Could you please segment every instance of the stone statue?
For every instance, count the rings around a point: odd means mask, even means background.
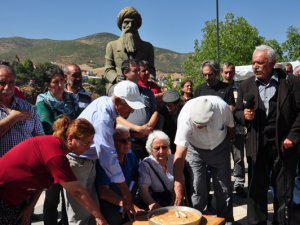
[[[149,62],[149,66],[150,76],[155,79],[156,74],[154,64],[154,49],[151,43],[143,41],[140,37],[138,31],[142,23],[142,19],[140,14],[135,8],[131,7],[124,7],[120,12],[117,17],[117,24],[121,32],[119,39],[112,41],[108,43],[106,48],[105,63],[105,76],[109,82],[106,87],[106,91],[108,95],[111,95],[113,89],[112,87],[118,82],[125,79],[122,74],[121,69],[122,62],[127,59],[133,58],[139,61],[142,60],[146,60]]]

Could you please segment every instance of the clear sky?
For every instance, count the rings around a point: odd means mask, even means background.
[[[216,0],[210,0],[97,0],[7,0],[1,2],[0,37],[13,37],[17,36],[36,39],[45,38],[57,40],[70,40],[79,38],[101,32],[107,32],[119,35],[120,31],[116,24],[116,19],[117,15],[122,8],[126,6],[133,6],[141,13],[143,21],[142,26],[139,31],[142,39],[151,42],[154,46],[171,50],[182,53],[193,52],[195,39],[201,40],[204,23],[216,17]],[[245,18],[249,24],[257,28],[260,36],[270,39],[275,39],[280,43],[285,42],[287,28],[292,25],[300,29],[300,18],[299,14],[300,4],[300,0],[219,0],[219,20],[224,22],[224,17],[226,13],[233,13],[236,17],[241,16]]]

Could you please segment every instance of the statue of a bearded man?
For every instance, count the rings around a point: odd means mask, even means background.
[[[131,7],[124,7],[120,12],[117,17],[117,24],[121,32],[121,36],[117,40],[109,42],[106,47],[105,64],[105,76],[109,82],[106,87],[106,91],[109,96],[112,92],[112,86],[122,80],[126,78],[122,75],[121,66],[124,60],[133,58],[139,61],[141,60],[145,60],[149,62],[149,66],[150,76],[155,79],[156,74],[154,64],[154,50],[152,44],[148,42],[143,41],[140,37],[138,31],[142,23],[142,19],[140,14],[135,8]]]

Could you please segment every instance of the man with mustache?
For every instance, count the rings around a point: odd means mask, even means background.
[[[252,57],[252,67],[255,75],[242,82],[238,92],[238,96],[234,115],[237,122],[247,127],[246,148],[246,152],[248,164],[249,182],[247,217],[248,225],[266,225],[268,217],[268,210],[267,210],[269,185],[273,186],[274,198],[274,209],[273,224],[283,225],[290,224],[292,203],[292,197],[296,167],[299,157],[300,123],[300,79],[295,76],[287,76],[282,69],[273,69],[276,62],[276,51],[270,47],[265,45],[260,45],[254,51]],[[247,106],[247,96],[252,95],[254,106]]]
[[[120,37],[116,40],[108,43],[106,48],[105,63],[105,76],[109,82],[106,87],[107,94],[111,95],[113,89],[112,87],[118,82],[126,78],[122,75],[121,68],[122,62],[127,59],[146,60],[149,62],[149,70],[151,78],[155,78],[156,74],[154,64],[154,50],[152,44],[148,42],[143,41],[140,37],[138,31],[142,23],[142,19],[140,14],[135,8],[131,7],[124,7],[120,12],[117,17],[117,24],[119,28],[122,32]]]
[[[30,103],[23,99],[19,98],[15,96],[16,75],[10,67],[4,65],[0,65],[0,158],[13,147],[23,141],[31,137],[45,134],[44,133],[43,128],[35,110]]]
[[[82,111],[90,104],[92,100],[90,96],[90,93],[86,91],[85,90],[82,86],[82,72],[79,66],[75,64],[69,64],[64,68],[64,72],[66,83],[66,90],[69,92],[73,93],[73,94],[78,101],[80,111]]]

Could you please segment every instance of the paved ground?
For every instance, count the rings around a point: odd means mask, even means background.
[[[234,210],[233,208],[234,213],[235,225],[247,225],[246,216],[247,207],[246,203],[246,199],[240,198],[235,195],[235,193],[233,194]],[[269,203],[268,207],[269,211],[269,218],[268,225],[272,225],[271,220],[273,213],[272,199],[272,194],[270,190],[269,192]],[[40,214],[42,217],[42,210],[43,206],[44,194],[42,194],[36,206],[35,211],[36,214]],[[40,221],[32,223],[35,225],[43,225],[43,221]],[[214,205],[214,198],[212,204]],[[247,187],[247,183],[246,181],[246,185]]]

